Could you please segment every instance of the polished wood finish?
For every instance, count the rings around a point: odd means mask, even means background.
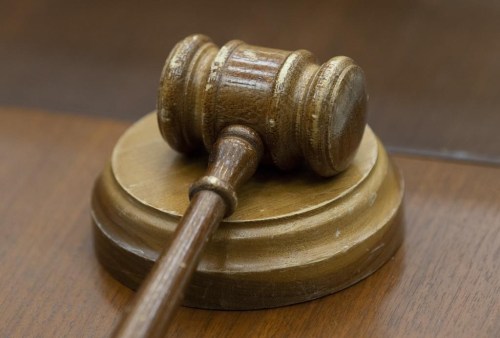
[[[107,337],[119,319],[117,315],[126,305],[133,293],[126,288],[116,287],[115,282],[94,260],[93,240],[89,228],[89,203],[88,198],[94,181],[116,140],[125,129],[125,125],[115,121],[63,114],[52,114],[41,111],[0,108],[0,337]]]
[[[259,135],[249,127],[233,125],[222,130],[219,137],[212,150],[206,174],[192,185],[189,192],[191,202],[176,228],[171,241],[161,252],[152,269],[141,286],[130,311],[125,313],[113,336],[123,338],[162,337],[184,295],[185,291],[198,264],[202,251],[224,216],[230,216],[234,211],[237,204],[236,190],[253,175],[263,154],[263,145]],[[146,175],[143,179],[152,179]]]
[[[359,281],[375,271],[392,256],[402,240],[402,211],[403,181],[371,129],[367,128],[359,149],[350,167],[344,172],[333,179],[323,179],[305,168],[286,173],[270,166],[262,168],[238,193],[239,206],[234,213],[224,220],[207,245],[185,296],[184,305],[213,309],[248,310],[282,306],[314,299],[340,290]],[[158,130],[155,113],[151,113],[130,127],[119,140],[113,151],[110,164],[104,170],[94,189],[92,207],[95,229],[97,257],[109,272],[125,285],[136,289],[163,249],[171,240],[180,218],[188,206],[187,187],[205,172],[206,160],[203,156],[182,156],[166,145]],[[231,159],[231,149],[225,149],[218,157]],[[222,193],[231,201],[231,193]]]
[[[337,57],[320,66],[315,64],[310,52],[300,51],[294,53],[249,45],[237,40],[231,41],[218,50],[207,36],[193,35],[178,43],[167,58],[161,76],[157,111],[159,128],[164,139],[176,150],[190,153],[200,147],[201,139],[210,153],[210,164],[206,174],[192,185],[189,192],[191,202],[175,231],[171,242],[160,254],[150,273],[141,286],[131,311],[124,316],[113,336],[125,338],[161,336],[167,327],[178,304],[181,300],[206,244],[224,216],[232,215],[237,205],[236,189],[253,175],[263,155],[265,149],[275,165],[283,169],[294,168],[302,157],[317,174],[327,177],[337,175],[349,166],[355,154],[365,130],[367,97],[363,72],[348,57]],[[393,230],[400,203],[396,207],[384,201],[383,205],[389,204],[388,214],[381,213],[386,222],[376,223],[363,237],[388,237],[378,247],[354,241],[352,247],[345,245],[342,251],[352,251],[351,256],[369,253],[368,259],[357,258],[355,262],[369,266],[366,273],[370,273],[390,257],[377,251],[387,244],[389,255],[399,246],[402,232]],[[378,191],[373,195],[360,197],[365,201],[376,200]],[[397,202],[401,201],[402,193],[394,188]],[[321,295],[325,292],[313,290],[304,294]],[[345,260],[339,260],[338,265],[351,267]],[[322,290],[322,286],[313,279],[312,284]],[[285,279],[295,280],[295,275],[288,275]],[[316,261],[325,259],[316,253]],[[153,179],[145,174],[142,179]],[[389,200],[395,200],[389,193]],[[359,279],[359,273],[352,273]]]
[[[90,0],[80,3],[57,0],[26,1],[10,0],[0,2],[0,103],[135,120],[154,106],[159,67],[166,53],[178,39],[195,32],[207,32],[218,44],[236,37],[256,43],[290,50],[299,46],[315,51],[321,61],[338,53],[350,55],[363,65],[369,80],[371,125],[389,148],[499,163],[499,89],[500,26],[498,1],[346,1],[290,1],[286,2],[251,1],[169,2],[139,3]],[[329,335],[333,329],[340,335],[361,335],[369,330],[372,335],[448,336],[498,336],[498,324],[493,321],[498,315],[498,259],[491,254],[498,245],[498,169],[400,156],[395,159],[407,179],[407,233],[413,238],[385,269],[354,287],[307,306],[295,306],[288,312],[279,310],[238,313],[212,312],[182,309],[173,336],[233,334],[245,337],[253,334],[298,335],[312,329],[315,333]],[[1,111],[0,176],[1,287],[0,336],[107,336],[115,317],[130,293],[110,277],[95,263],[87,221],[88,197],[93,180],[124,127],[122,122],[16,111],[8,115]],[[333,314],[341,316],[342,321],[332,320]]]
[[[250,45],[238,40],[230,41],[219,49],[209,38],[203,35],[192,35],[177,43],[166,60],[161,77],[157,109],[159,126],[165,140],[177,151],[189,153],[204,146],[209,152],[223,127],[238,124],[250,127],[260,134],[269,158],[279,169],[290,169],[306,161],[317,174],[327,177],[337,174],[347,168],[355,153],[363,134],[366,118],[367,97],[363,70],[347,57],[338,55],[321,65],[317,64],[314,55],[304,49],[293,52]]]
[[[198,263],[199,257],[208,239],[219,224],[223,217],[226,207],[220,195],[211,191],[201,191],[195,195],[186,213],[180,222],[170,244],[159,257],[139,290],[129,311],[125,313],[120,323],[113,334],[113,337],[131,338],[148,337],[162,337],[183,297],[184,292]]]
[[[431,160],[425,158],[396,156],[395,161],[405,177],[406,187],[406,239],[396,256],[369,278],[343,291],[316,301],[271,310],[251,311],[211,311],[180,307],[168,334],[174,337],[266,337],[397,336],[420,337],[439,336],[462,337],[498,337],[500,330],[500,269],[498,255],[500,243],[500,168]],[[91,187],[117,140],[127,127],[126,123],[102,119],[29,110],[1,108],[0,113],[0,273],[0,337],[108,337],[133,293],[109,275],[95,259],[89,216]],[[497,125],[489,124],[493,132]]]

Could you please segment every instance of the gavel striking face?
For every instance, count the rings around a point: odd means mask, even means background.
[[[360,143],[365,128],[366,96],[363,71],[348,57],[336,57],[321,65],[315,63],[313,55],[303,50],[291,52],[248,45],[240,41],[231,41],[219,49],[205,35],[193,35],[178,43],[167,59],[161,77],[158,102],[158,123],[163,138],[178,152],[189,153],[204,146],[210,153],[207,174],[192,185],[189,193],[191,202],[177,227],[169,245],[161,254],[139,291],[134,305],[114,332],[116,337],[151,337],[162,336],[197,265],[203,247],[224,216],[230,215],[236,207],[236,189],[255,172],[262,156],[283,170],[295,167],[304,159],[313,171],[324,177],[332,176],[347,168]]]
[[[204,146],[209,152],[223,127],[237,124],[252,128],[261,136],[266,152],[276,166],[281,169],[291,169],[304,159],[317,174],[328,177],[336,174],[347,168],[353,157],[363,135],[366,116],[366,95],[363,71],[349,58],[340,55],[319,66],[310,52],[303,50],[292,52],[249,45],[241,41],[231,41],[219,49],[205,35],[195,35],[187,38],[177,44],[166,61],[161,77],[158,102],[158,118],[160,130],[164,138],[175,150],[185,153]]]

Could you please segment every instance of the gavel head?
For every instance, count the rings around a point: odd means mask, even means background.
[[[209,152],[220,131],[227,126],[236,124],[251,127],[261,136],[267,155],[278,168],[290,169],[304,159],[315,172],[322,176],[332,176],[347,168],[359,145],[365,128],[367,98],[363,71],[348,57],[338,56],[321,65],[317,64],[314,57],[310,52],[303,50],[292,52],[249,45],[237,40],[229,42],[219,49],[207,36],[193,35],[178,43],[167,58],[161,77],[157,110],[160,130],[164,138],[175,150],[187,153],[204,146]]]

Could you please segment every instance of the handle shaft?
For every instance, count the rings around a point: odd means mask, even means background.
[[[182,298],[184,291],[197,264],[201,253],[211,233],[215,230],[225,214],[225,204],[221,197],[216,193],[209,191],[201,191],[194,196],[188,209],[178,225],[174,234],[174,238],[167,250],[158,259],[136,297],[136,302],[132,309],[122,321],[115,332],[114,336],[123,338],[154,337],[162,337]]]
[[[263,147],[259,135],[250,128],[241,126],[230,126],[222,131],[211,153],[208,169],[206,175],[193,184],[190,190],[191,203],[177,227],[170,246],[163,251],[136,296],[131,310],[125,314],[112,336],[123,338],[163,337],[176,309],[183,297],[184,292],[197,265],[204,247],[224,216],[230,215],[236,206],[237,202],[235,191],[243,182],[253,175],[262,156]]]

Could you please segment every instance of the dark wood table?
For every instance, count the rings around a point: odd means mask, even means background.
[[[406,180],[406,240],[394,258],[369,278],[339,293],[311,302],[272,310],[232,312],[180,308],[169,334],[176,337],[223,336],[246,337],[319,337],[408,336],[499,337],[500,328],[500,168],[416,157],[394,156]],[[53,113],[36,110],[1,108],[0,116],[0,337],[107,337],[134,293],[113,279],[94,258],[89,210],[90,191],[94,180],[108,159],[113,145],[129,123],[102,118]]]
[[[91,184],[108,159],[114,143],[131,122],[154,108],[159,75],[164,59],[175,42],[192,33],[205,33],[221,44],[236,37],[254,44],[285,49],[307,48],[322,60],[341,54],[353,57],[364,69],[368,80],[370,124],[392,153],[406,180],[406,240],[396,256],[371,277],[342,292],[308,303],[266,311],[236,312],[209,311],[181,308],[169,335],[181,337],[213,336],[258,337],[407,336],[500,337],[500,119],[500,8],[497,1],[352,1],[233,1],[229,0],[136,2],[124,1],[5,0],[0,2],[0,337],[107,337],[134,293],[111,278],[98,264],[93,253],[89,207]]]

